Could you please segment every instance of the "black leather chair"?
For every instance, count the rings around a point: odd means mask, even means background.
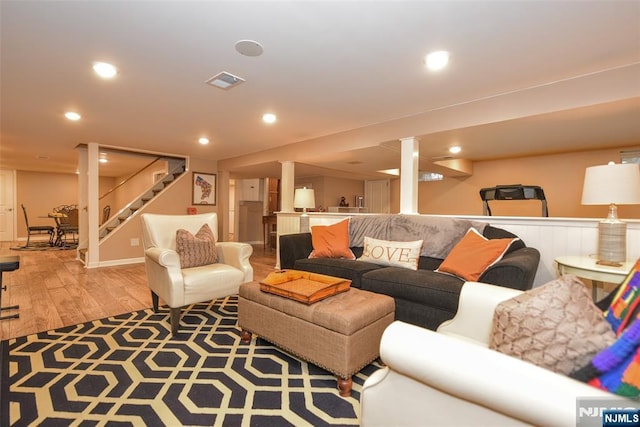
[[[104,225],[108,220],[110,216],[110,212],[111,208],[110,205],[105,205],[103,208],[101,225]]]
[[[76,205],[64,205],[53,209],[62,216],[56,218],[57,226],[55,244],[58,246],[63,246],[74,245],[78,243],[77,238],[79,232],[78,215],[78,209]]]
[[[55,228],[53,226],[43,225],[30,226],[26,208],[23,203],[21,205],[24,215],[28,233],[27,241],[25,246],[28,247],[30,244],[30,239],[31,235],[38,235],[49,234],[49,245],[52,246],[54,241],[55,232]]]

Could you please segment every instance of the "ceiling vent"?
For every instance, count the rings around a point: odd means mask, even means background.
[[[640,164],[640,150],[635,150],[631,151],[621,151],[620,154],[621,159],[621,163],[635,163]]]
[[[439,156],[433,157],[432,156],[431,161],[435,162],[437,161],[450,160],[454,158],[454,157],[447,155],[443,155],[445,156]]]
[[[226,90],[236,86],[246,81],[242,78],[227,72],[223,71],[212,77],[205,82],[212,86],[222,89]]]

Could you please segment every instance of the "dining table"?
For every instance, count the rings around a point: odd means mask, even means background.
[[[39,216],[39,218],[45,218],[54,219],[56,228],[55,238],[51,243],[50,241],[50,246],[62,246],[63,242],[62,241],[62,235],[60,227],[61,226],[60,219],[68,217],[68,215],[64,212],[60,212],[52,211],[48,212],[46,216]]]

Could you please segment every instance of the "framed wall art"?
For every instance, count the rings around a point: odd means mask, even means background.
[[[216,174],[203,173],[199,172],[193,172],[192,183],[192,205],[216,205]]]

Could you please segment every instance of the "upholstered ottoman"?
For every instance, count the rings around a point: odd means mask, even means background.
[[[378,357],[380,340],[384,330],[394,319],[394,301],[391,297],[353,288],[310,305],[261,291],[259,283],[251,282],[240,285],[238,307],[238,325],[242,331],[242,342],[250,342],[252,332],[286,351],[337,375],[340,396],[349,396],[352,388],[352,376]]]

